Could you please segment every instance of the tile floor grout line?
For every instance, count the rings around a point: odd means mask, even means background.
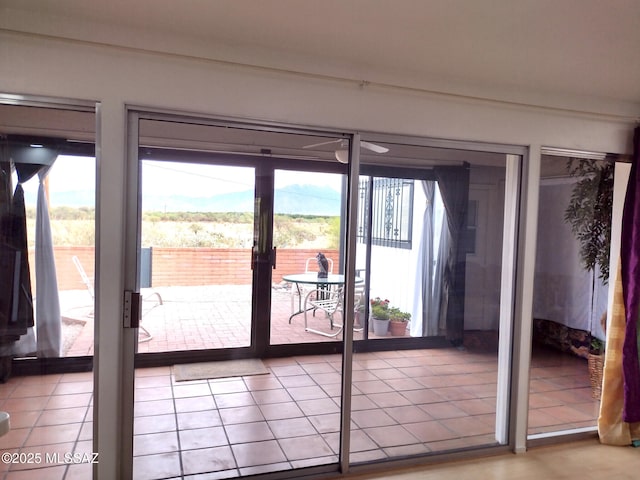
[[[175,382],[173,380],[172,368],[171,370],[170,368],[168,373],[172,399],[173,411],[174,419],[176,427],[176,434],[178,450],[177,453],[180,474],[180,478],[184,480],[184,466],[182,456],[182,451],[180,435],[180,427],[178,421],[178,411],[174,387]],[[135,442],[135,435],[134,440]]]
[[[221,426],[223,429],[227,443],[233,459],[235,466],[236,473],[240,476],[240,468],[238,460],[236,455],[233,449],[231,441],[228,432],[221,414],[220,413],[220,409],[216,400],[215,395],[211,389],[210,383],[208,383],[209,387],[216,410],[220,416]],[[245,377],[240,377],[243,384],[249,393],[251,393],[251,391],[244,378]]]

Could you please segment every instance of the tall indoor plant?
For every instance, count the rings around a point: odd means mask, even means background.
[[[614,161],[597,161],[572,158],[567,164],[568,171],[573,176],[580,177],[573,189],[569,204],[565,211],[565,219],[569,224],[579,243],[579,252],[581,263],[587,271],[596,271],[603,284],[608,284],[614,183]],[[593,398],[599,398],[601,390],[605,342],[592,334],[593,325],[590,334],[590,344],[588,357],[588,364]],[[604,330],[606,323],[606,311],[601,321]],[[593,288],[595,288],[595,278]]]
[[[569,174],[579,178],[573,189],[570,201],[565,211],[565,220],[570,226],[580,245],[579,253],[582,264],[587,271],[594,271],[597,265],[599,272],[599,277],[606,285],[609,277],[609,256],[611,237],[611,231],[614,179],[614,162],[571,158],[567,164]]]

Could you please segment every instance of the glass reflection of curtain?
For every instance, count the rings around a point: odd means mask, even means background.
[[[441,307],[445,309],[441,314],[446,315],[446,337],[453,345],[460,346],[463,342],[466,263],[466,233],[469,187],[469,163],[461,166],[451,166],[435,167],[434,170],[445,208],[450,239],[449,251],[443,277],[442,294],[448,301]]]
[[[451,236],[449,231],[446,212],[445,212],[442,219],[440,227],[440,235],[435,267],[434,275],[433,298],[438,300],[433,305],[433,317],[436,319],[438,331],[446,331],[446,306],[448,302],[447,290],[444,287],[445,268],[448,263],[448,255],[450,248],[451,240]]]
[[[415,287],[421,295],[414,295],[414,304],[412,310],[412,320],[409,333],[414,337],[437,335],[437,319],[431,317],[430,313],[433,302],[433,267],[434,213],[435,182],[422,180],[421,184],[425,195],[425,208],[423,214],[422,231],[418,254]],[[435,334],[433,327],[435,321]]]
[[[535,284],[533,299],[533,318],[550,320],[575,329],[591,331],[591,323],[595,276],[593,271],[586,270],[581,262],[579,253],[580,243],[572,231],[570,225],[565,219],[565,207],[559,207],[568,205],[577,180],[572,177],[555,177],[551,179],[541,179],[538,214],[538,237],[536,253]],[[598,320],[603,311],[598,314]]]
[[[44,182],[52,165],[40,165],[38,172],[39,184],[37,198],[35,238],[35,278],[36,282],[35,313],[35,333],[32,327],[15,344],[13,348],[14,355],[31,355],[35,353],[39,358],[54,357],[60,357],[62,345],[61,319],[57,280],[49,214]]]
[[[640,441],[640,361],[638,357],[638,323],[640,295],[639,289],[640,263],[640,199],[640,127],[636,127],[634,138],[634,155],[625,200],[622,223],[620,263],[616,278],[613,307],[608,325],[605,356],[604,375],[598,424],[598,432],[601,443],[615,445],[630,445],[632,441]]]
[[[61,318],[56,270],[50,220],[44,182],[51,166],[47,166],[38,172],[39,184],[37,204],[36,233],[35,249],[36,253],[35,263],[36,273],[36,293],[37,353],[39,357],[59,357],[61,353]]]
[[[3,302],[3,316],[6,315],[6,321],[3,317],[4,334],[2,340],[4,356],[12,352],[14,342],[27,333],[28,329],[34,327],[34,316],[29,262],[28,255],[26,216],[24,197],[23,183],[29,180],[42,166],[31,164],[15,164],[18,181],[3,227],[2,252],[3,259],[2,284],[6,286],[8,295]]]
[[[14,299],[14,280],[16,272],[17,251],[10,245],[12,225],[12,187],[10,158],[8,144],[4,141],[0,146],[0,283],[2,287],[0,291],[0,381],[4,382],[9,378],[11,371],[11,346],[17,337],[12,331],[12,323]]]
[[[42,357],[59,357],[61,348],[61,319],[49,219],[43,182],[57,155],[56,149],[30,147],[28,141],[16,140],[14,145],[10,144],[8,159],[12,160],[18,177],[18,182],[11,203],[10,227],[6,232],[8,248],[19,251],[20,268],[19,273],[19,295],[14,317],[17,328],[11,341],[7,342],[13,355],[31,355],[35,353]],[[35,269],[36,277],[36,310],[34,314],[29,261],[23,184],[32,178],[37,173],[39,177],[39,184],[36,226],[35,253],[36,261]],[[10,275],[5,268],[2,275]],[[34,322],[38,331],[34,333]]]

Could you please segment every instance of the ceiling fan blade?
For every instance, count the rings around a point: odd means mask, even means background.
[[[328,141],[310,145],[303,146],[302,148],[305,149],[313,148],[325,145],[342,142],[342,139],[337,139],[329,141]]]
[[[390,150],[388,148],[372,143],[364,141],[361,141],[361,146],[376,153],[386,153]]]
[[[360,143],[362,147],[367,149],[376,153],[385,153],[389,151],[389,149],[385,147],[369,142],[360,140]],[[347,139],[336,139],[332,140],[315,144],[303,146],[302,149],[308,149],[331,144],[338,143],[345,149],[347,145]]]

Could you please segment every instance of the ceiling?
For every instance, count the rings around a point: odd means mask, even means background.
[[[424,88],[433,91],[506,99],[528,98],[528,102],[548,104],[571,96],[632,105],[633,116],[640,113],[640,0],[291,0],[119,0],[99,1],[73,0],[0,0],[0,27],[5,30],[20,30],[156,49],[163,49],[267,66]]]

